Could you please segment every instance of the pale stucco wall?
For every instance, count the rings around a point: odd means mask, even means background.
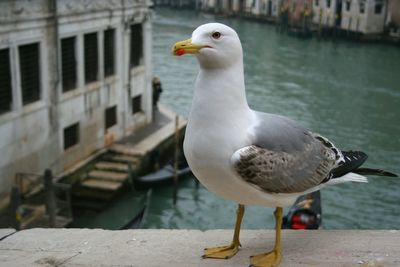
[[[150,122],[152,109],[151,84],[152,75],[151,66],[151,24],[147,0],[136,1],[132,0],[110,0],[92,1],[82,0],[66,1],[40,0],[36,1],[19,0],[15,1],[0,1],[0,49],[8,48],[10,52],[13,94],[13,107],[11,111],[0,115],[0,193],[8,191],[17,172],[42,173],[46,167],[57,173],[79,161],[105,145],[104,111],[108,107],[117,105],[117,124],[109,129],[110,134],[117,140],[127,134],[131,134],[139,127]],[[19,76],[18,53],[18,45],[39,42],[40,52],[41,100],[28,105],[22,105]],[[77,70],[77,89],[64,93],[58,80],[60,56],[56,49],[57,40],[71,36],[76,36]],[[99,80],[85,86],[83,63],[83,35],[89,32],[97,32],[98,40]],[[141,23],[143,27],[143,64],[131,70],[130,76],[128,71],[129,57],[129,26],[133,23]],[[105,79],[103,73],[103,31],[109,27],[115,28],[115,75]],[[80,122],[80,143],[64,151],[63,144],[63,129],[76,122]],[[142,93],[142,105],[143,113],[132,115],[130,98]],[[50,7],[56,2],[57,24],[51,19],[54,14]],[[128,91],[129,78],[131,86]]]

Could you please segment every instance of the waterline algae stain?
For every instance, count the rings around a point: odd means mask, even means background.
[[[296,120],[301,120],[308,129],[319,129],[319,133],[330,137],[336,144],[344,149],[354,149],[361,146],[371,156],[368,163],[372,168],[377,166],[400,174],[400,74],[400,51],[397,47],[343,42],[318,42],[314,40],[302,40],[277,34],[273,26],[236,19],[222,19],[220,21],[235,28],[241,37],[244,50],[246,83],[248,101],[251,107],[260,111],[283,114]],[[400,228],[400,180],[387,178],[370,179],[369,185],[344,185],[323,189],[322,194],[323,216],[323,227],[331,229],[369,228],[382,229]],[[154,73],[162,80],[164,91],[161,101],[169,105],[187,117],[190,108],[193,91],[193,80],[198,70],[194,58],[175,59],[170,54],[170,47],[175,41],[186,37],[188,33],[201,24],[215,20],[187,11],[178,11],[156,8],[153,27],[154,33],[153,61]],[[177,207],[166,205],[167,209],[159,210],[158,217],[146,222],[146,227],[181,228],[231,228],[236,205],[220,199],[202,188],[197,192],[191,182],[186,182],[180,193]],[[273,218],[271,210],[261,207],[251,207],[243,224],[243,228],[273,228]],[[169,201],[168,189],[157,189],[152,193],[161,201]],[[180,77],[188,77],[177,82],[175,72],[181,72]],[[185,68],[181,68],[181,60],[185,60]]]

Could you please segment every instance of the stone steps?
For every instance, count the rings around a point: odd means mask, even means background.
[[[111,181],[118,182],[123,182],[128,178],[128,174],[127,173],[115,172],[99,170],[93,170],[89,172],[88,177],[91,178],[101,180]]]
[[[106,161],[102,161],[95,164],[95,168],[99,170],[108,171],[124,172],[128,172],[128,165],[123,163],[119,163]]]
[[[116,191],[121,188],[123,184],[120,182],[111,181],[95,179],[87,179],[82,182],[81,181],[81,186],[97,190],[114,191]]]
[[[123,163],[127,164],[130,163],[134,166],[139,166],[141,161],[141,160],[139,157],[127,155],[120,154],[117,154],[113,155],[109,155],[103,158],[107,161],[110,162]]]
[[[88,173],[86,178],[81,183],[81,188],[84,190],[81,190],[79,197],[83,198],[92,199],[99,199],[98,195],[103,195],[107,192],[105,196],[105,200],[110,198],[114,196],[117,191],[122,187],[124,183],[128,178],[128,165],[126,161],[130,161],[134,170],[137,165],[136,165],[139,159],[135,157],[123,155],[113,155],[114,158],[118,159],[122,158],[125,162],[121,161],[118,162],[114,161],[108,161],[110,157],[107,157],[101,161],[97,162],[92,170]]]

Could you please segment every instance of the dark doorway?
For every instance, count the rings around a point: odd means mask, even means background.
[[[272,1],[270,0],[268,0],[267,12],[267,16],[271,16],[272,14]]]
[[[239,13],[243,14],[245,11],[245,1],[243,0],[239,0]]]
[[[338,0],[336,6],[335,21],[335,25],[336,27],[340,27],[341,26],[342,14],[342,0]]]

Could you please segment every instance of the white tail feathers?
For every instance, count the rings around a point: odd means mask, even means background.
[[[348,182],[352,182],[367,183],[368,181],[366,177],[355,173],[350,172],[340,177],[332,179],[327,182],[328,185],[333,185]]]

